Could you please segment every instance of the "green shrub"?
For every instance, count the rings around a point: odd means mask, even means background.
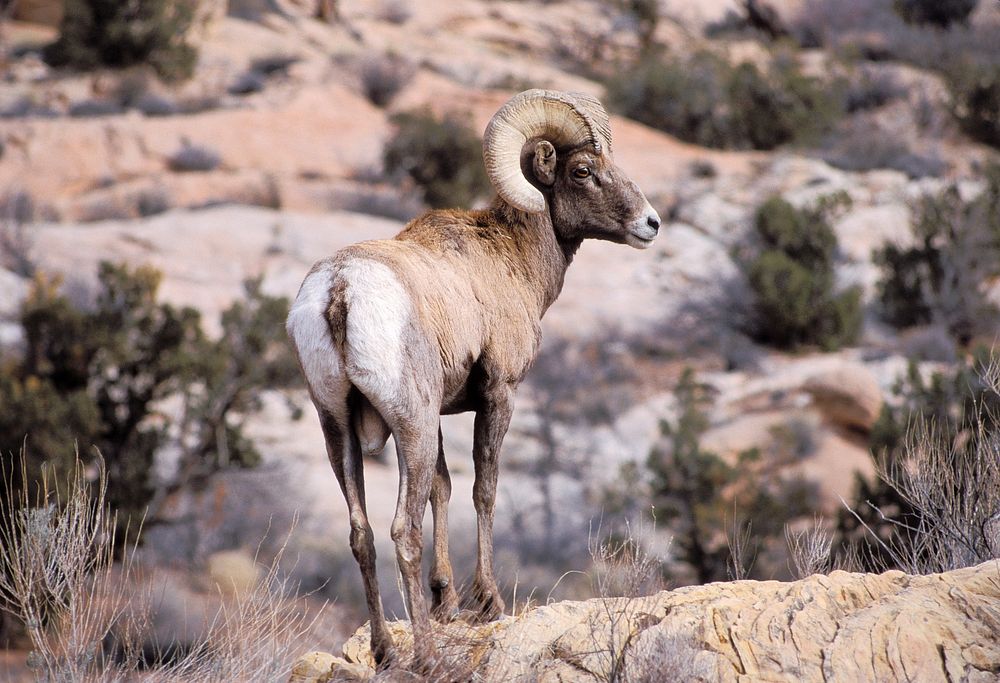
[[[836,237],[825,218],[821,209],[812,211],[798,210],[778,197],[766,201],[756,212],[755,226],[760,245],[758,253],[746,263],[745,268],[753,297],[750,332],[757,340],[783,348],[815,344],[827,349],[835,349],[855,341],[861,325],[860,289],[852,288],[838,294],[834,292],[833,258],[837,245]]]
[[[705,146],[719,148],[733,146],[726,119],[720,107],[726,98],[725,75],[728,67],[722,59],[712,53],[698,52],[685,62],[664,59],[655,55],[649,55],[628,71],[608,84],[609,103],[625,116],[670,133],[684,140]]]
[[[763,150],[772,149],[789,142],[802,142],[812,140],[840,114],[836,98],[830,95],[827,88],[818,83],[816,79],[803,75],[791,60],[777,60],[769,73],[765,74],[748,62],[741,64],[731,73],[728,103],[731,112],[733,135],[737,140],[748,142],[750,147]]]
[[[0,455],[5,461],[24,447],[24,473],[3,471],[0,477],[0,500],[11,500],[9,493],[37,489],[45,467],[57,478],[66,477],[77,452],[86,464],[102,457],[108,473],[108,503],[117,511],[122,528],[131,522],[130,535],[121,534],[118,543],[128,542],[157,489],[151,475],[155,454],[177,426],[180,474],[169,486],[186,484],[227,466],[252,466],[260,457],[242,431],[242,417],[259,408],[258,389],[288,382],[295,375],[294,363],[284,343],[283,323],[288,301],[263,295],[257,281],[248,283],[246,300],[237,302],[223,314],[223,338],[214,342],[202,335],[199,313],[156,301],[160,274],[149,267],[130,268],[104,263],[100,266],[98,294],[92,308],[79,309],[57,290],[55,282],[38,277],[20,315],[26,341],[23,358],[0,360]],[[180,419],[175,422],[159,411],[158,404],[169,396],[181,397]]]
[[[947,74],[952,100],[952,111],[963,130],[974,139],[1000,149],[1000,64],[984,65],[966,65],[951,69]]]
[[[807,141],[829,126],[840,114],[840,104],[814,79],[803,75],[791,59],[778,58],[766,73],[746,62],[734,67],[712,52],[700,51],[686,59],[665,59],[662,55],[648,54],[631,69],[608,83],[608,100],[624,115],[693,143],[709,147],[771,149],[790,142]]]
[[[779,476],[780,469],[798,457],[786,448],[750,449],[738,454],[734,462],[702,447],[701,438],[709,426],[707,411],[711,404],[709,389],[698,381],[692,369],[686,367],[674,391],[677,404],[677,419],[660,421],[661,436],[650,452],[644,473],[623,471],[625,491],[610,493],[609,503],[639,510],[653,508],[659,524],[664,524],[673,534],[673,554],[688,575],[672,577],[685,582],[705,583],[733,578],[744,573],[763,578],[784,569],[773,555],[786,523],[809,513],[814,493],[804,480]],[[760,562],[754,567],[746,567],[747,557],[740,557],[740,545],[750,552],[759,553]],[[734,534],[745,537],[734,540],[725,536],[735,527]],[[642,483],[648,477],[648,491]],[[733,518],[737,514],[745,523]]]
[[[815,213],[797,209],[779,197],[773,197],[758,208],[755,219],[755,226],[757,234],[767,248],[781,252],[808,269],[823,268],[827,266],[833,257],[837,244],[836,236],[823,218]]]
[[[816,312],[814,304],[826,288],[826,283],[818,280],[808,268],[798,263],[781,251],[769,250],[761,254],[750,266],[749,281],[756,298],[755,315],[759,328],[759,337],[770,343],[784,347],[792,347],[803,343],[812,330],[812,325]]]
[[[211,147],[200,145],[194,145],[185,140],[179,149],[167,159],[167,164],[170,170],[177,172],[209,172],[219,167],[222,162],[221,155]]]
[[[196,49],[185,41],[184,35],[192,20],[195,4],[186,0],[144,0],[124,3],[116,0],[66,0],[59,38],[44,51],[45,60],[55,66],[68,66],[80,69],[91,69],[101,66],[121,68],[141,64],[148,64],[165,80],[183,80],[192,74],[197,56]]]
[[[1000,272],[1000,166],[993,166],[986,172],[986,187],[980,195],[969,201],[963,201],[957,189],[953,187],[936,196],[923,198],[915,208],[914,229],[917,244],[907,247],[888,244],[874,253],[874,261],[883,271],[877,286],[882,318],[899,328],[940,322],[960,344],[968,344],[976,334],[989,332],[998,318],[997,307],[987,299],[982,290],[983,284]]]
[[[918,24],[929,24],[945,28],[954,23],[965,23],[978,4],[978,0],[894,0],[894,9],[906,22]]]
[[[421,189],[425,202],[434,208],[467,207],[490,194],[492,190],[482,162],[482,143],[479,137],[464,120],[452,114],[441,118],[426,110],[398,114],[392,119],[398,129],[384,150],[383,159],[386,172],[390,174],[405,174]]]

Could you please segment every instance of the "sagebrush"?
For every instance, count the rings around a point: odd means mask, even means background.
[[[279,570],[283,548],[249,585],[236,592],[217,585],[219,592],[227,594],[216,614],[205,625],[205,633],[182,652],[171,652],[172,643],[157,643],[152,624],[153,614],[134,605],[155,606],[159,602],[142,593],[134,544],[121,553],[116,542],[117,518],[108,505],[108,474],[101,460],[88,464],[74,459],[63,480],[50,470],[38,495],[9,490],[0,500],[0,541],[5,549],[0,555],[0,609],[12,615],[24,625],[31,648],[27,661],[37,680],[106,682],[132,680],[141,676],[168,683],[175,681],[213,682],[286,680],[304,639],[323,611],[323,607],[311,618],[303,600],[295,597],[295,588]],[[0,472],[5,479],[24,466],[23,454]]]
[[[984,350],[949,373],[936,372],[927,377],[914,363],[895,389],[898,401],[885,407],[870,436],[878,477],[874,482],[858,475],[852,503],[838,517],[837,542],[840,552],[855,556],[863,569],[876,572],[895,567],[913,573],[928,573],[959,568],[1000,557],[1000,376],[995,356]]]

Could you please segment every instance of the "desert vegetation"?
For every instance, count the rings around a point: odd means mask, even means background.
[[[995,328],[998,312],[996,306],[983,292],[984,285],[997,275],[997,259],[1000,240],[1000,168],[993,166],[984,173],[984,187],[973,199],[963,199],[954,185],[939,194],[925,197],[916,202],[913,226],[916,243],[908,247],[890,244],[881,248],[873,257],[884,273],[878,284],[881,313],[888,322],[899,327],[934,324],[944,328],[959,344],[966,346],[974,338]]]
[[[480,138],[458,114],[452,114],[442,117],[425,110],[401,113],[394,118],[397,130],[384,149],[383,160],[386,172],[391,176],[406,178],[420,189],[426,205],[436,208],[459,206],[467,207],[484,198],[491,192],[489,182],[481,163],[482,147]]]
[[[780,558],[784,558],[783,535],[785,527],[812,512],[809,501],[816,495],[807,482],[781,473],[790,458],[798,457],[793,449],[784,448],[776,441],[767,448],[742,450],[731,462],[701,445],[701,437],[708,427],[707,412],[711,405],[710,389],[700,382],[691,368],[685,369],[673,391],[679,410],[675,421],[663,420],[660,425],[661,436],[652,449],[643,469],[625,468],[621,489],[608,491],[611,508],[632,513],[650,510],[659,529],[671,533],[671,564],[661,564],[660,573],[681,585],[770,576],[782,570]]]
[[[745,270],[752,294],[749,331],[758,340],[785,348],[793,348],[806,344],[815,344],[831,350],[853,342],[861,329],[860,292],[856,287],[837,293],[834,281],[834,260],[836,256],[837,239],[825,217],[842,199],[834,197],[811,209],[797,209],[781,198],[772,198],[760,206],[753,221],[760,245],[755,255],[747,259]]]
[[[384,55],[370,56],[363,61],[360,68],[360,76],[362,89],[366,97],[375,105],[383,107],[389,104],[395,96],[415,73],[415,66],[404,57],[398,54],[390,52]]]
[[[46,473],[56,481],[64,480],[81,462],[87,466],[100,460],[107,476],[101,500],[114,509],[118,523],[117,549],[135,540],[144,520],[154,525],[156,515],[146,510],[169,491],[203,481],[221,468],[254,466],[260,457],[242,424],[259,406],[258,389],[297,382],[294,364],[280,331],[288,301],[263,294],[259,280],[246,283],[246,299],[234,303],[222,316],[223,337],[213,342],[202,333],[198,311],[176,307],[156,300],[161,275],[151,268],[103,263],[91,299],[76,303],[60,290],[60,282],[38,274],[19,318],[24,331],[24,356],[5,360],[0,377],[0,451],[6,456],[24,450],[22,467],[11,468],[0,482],[0,495],[13,503],[36,500]],[[155,456],[169,439],[177,445],[176,475],[164,481],[154,475]],[[179,408],[168,415],[161,405],[169,399],[180,399]],[[8,509],[7,514],[27,514]]]
[[[778,55],[765,71],[749,61],[733,66],[722,56],[706,50],[684,57],[662,54],[648,54],[632,67],[609,82],[609,98],[622,114],[672,134],[681,139],[708,147],[770,150],[787,143],[813,140],[839,117],[839,103],[818,80],[802,73],[792,56]]]
[[[126,67],[141,64],[149,66],[165,79],[176,80],[187,78],[192,74],[197,56],[195,48],[187,42],[184,35],[192,20],[195,6],[192,2],[169,2],[165,0],[154,0],[133,6],[125,6],[111,0],[72,0],[66,2],[58,40],[46,48],[45,55],[48,62],[57,66],[67,66],[79,69],[92,69],[99,66]]]
[[[955,116],[961,126],[971,137],[995,148],[1000,148],[1000,120],[996,114],[1000,100],[1000,66],[995,63],[990,65],[978,65],[972,64],[954,68],[949,75],[949,87],[952,94],[952,107]]]
[[[1000,503],[995,496],[998,478],[996,450],[1000,433],[1000,390],[996,361],[984,350],[976,358],[953,371],[924,377],[913,364],[906,377],[900,379],[895,390],[902,402],[884,411],[870,436],[877,477],[872,481],[859,476],[853,502],[838,514],[837,538],[841,548],[867,570],[901,569],[913,573],[940,572],[997,558],[1000,553]]]
[[[930,2],[926,0],[896,0],[893,6],[897,13],[907,22],[918,24],[928,24],[946,28],[955,23],[965,24],[968,20],[969,16],[976,7],[978,0],[953,0],[949,2]]]
[[[157,642],[153,625],[154,614],[142,610],[153,603],[136,577],[143,572],[135,544],[120,545],[120,524],[108,498],[111,476],[101,458],[87,465],[77,457],[59,472],[52,468],[44,473],[36,490],[6,488],[0,503],[0,537],[6,550],[0,560],[0,609],[23,625],[31,649],[28,664],[36,680],[116,681],[139,675],[155,666],[158,680],[184,681],[278,680],[288,675],[297,653],[296,644],[320,621],[323,607],[310,611],[280,567],[281,551],[270,565],[257,568],[254,557],[249,576],[219,577],[216,588],[226,599],[202,626],[205,636],[179,652],[175,643]],[[5,480],[15,475],[26,476],[29,459],[24,452],[5,464],[2,475]]]

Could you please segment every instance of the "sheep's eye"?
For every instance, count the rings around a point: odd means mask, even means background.
[[[579,179],[584,179],[590,176],[591,172],[589,168],[585,167],[579,167],[573,170],[573,176]]]

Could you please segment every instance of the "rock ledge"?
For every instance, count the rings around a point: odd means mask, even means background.
[[[456,623],[438,626],[437,638],[445,665],[457,680],[510,681],[613,681],[613,673],[627,680],[805,681],[964,681],[972,683],[1000,680],[1000,560],[937,575],[913,576],[896,571],[878,575],[841,572],[814,576],[795,582],[745,581],[689,587],[638,598],[615,598],[553,604],[485,625],[472,626]],[[343,646],[343,657],[311,653],[301,659],[291,680],[297,683],[322,683],[339,680],[363,680],[374,677],[366,624]],[[410,634],[405,621],[390,624],[397,643],[406,650]]]

